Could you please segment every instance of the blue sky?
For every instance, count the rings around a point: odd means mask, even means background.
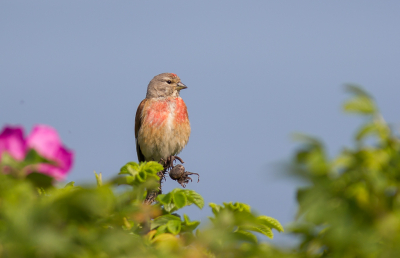
[[[0,1],[0,125],[11,124],[24,126],[27,132],[37,123],[49,124],[57,129],[66,145],[75,151],[76,161],[68,180],[79,183],[94,182],[93,170],[103,173],[105,179],[115,175],[126,162],[137,160],[134,142],[134,116],[138,105],[145,95],[148,82],[157,74],[165,72],[177,73],[189,89],[180,92],[188,107],[192,130],[189,144],[180,155],[187,170],[201,174],[200,183],[191,183],[186,187],[202,194],[206,202],[218,203],[236,201],[249,203],[256,211],[276,218],[284,224],[292,220],[296,211],[295,190],[300,183],[281,172],[281,165],[289,161],[297,145],[290,137],[293,132],[302,132],[317,136],[327,144],[330,155],[334,155],[344,146],[351,146],[352,134],[362,120],[342,113],[340,106],[346,98],[343,85],[347,83],[359,83],[374,96],[386,120],[399,129],[398,102],[400,91],[400,1],[394,1],[157,1]],[[184,211],[193,219],[205,220],[211,212],[207,207],[201,211],[190,207]],[[165,192],[179,186],[169,179],[164,185]],[[284,243],[286,238],[278,235],[275,241]]]

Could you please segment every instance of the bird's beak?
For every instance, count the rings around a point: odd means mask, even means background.
[[[187,86],[180,82],[178,82],[176,88],[178,91],[183,90],[181,89],[186,89],[187,87]]]

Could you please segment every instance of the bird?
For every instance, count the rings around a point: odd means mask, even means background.
[[[148,85],[146,96],[138,106],[135,118],[135,138],[137,155],[139,162],[150,161],[154,161],[162,163],[165,168],[172,168],[174,160],[177,159],[182,163],[184,162],[177,156],[183,149],[187,145],[191,131],[187,108],[186,104],[180,96],[180,90],[188,88],[175,73],[162,73],[153,77]]]

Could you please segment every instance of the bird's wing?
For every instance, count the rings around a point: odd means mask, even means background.
[[[142,152],[138,143],[138,135],[140,128],[142,124],[142,112],[144,107],[147,100],[148,99],[144,99],[139,105],[136,113],[135,120],[135,138],[137,154],[139,162],[144,162],[145,160],[145,158]]]

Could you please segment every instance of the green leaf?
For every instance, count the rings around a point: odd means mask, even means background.
[[[202,196],[196,192],[192,190],[186,190],[186,194],[188,201],[194,204],[201,209],[204,207],[204,200]]]
[[[176,209],[176,205],[172,202],[168,204],[164,204],[163,206],[166,212],[170,213],[174,211],[174,210],[178,210]]]
[[[356,136],[356,140],[359,141],[371,134],[376,133],[377,131],[376,125],[373,123],[372,123],[364,125],[357,133]]]
[[[157,232],[156,235],[162,234],[167,232],[167,224],[163,225],[162,225],[157,228]]]
[[[135,162],[129,162],[121,168],[119,173],[120,175],[123,174],[128,174],[135,175],[139,169],[139,165]]]
[[[284,230],[282,226],[279,222],[279,221],[271,217],[266,216],[262,215],[260,216],[257,217],[257,218],[260,224],[262,224],[268,227],[273,228],[280,232],[284,232]]]
[[[296,141],[301,142],[305,144],[313,146],[322,148],[323,146],[322,142],[316,138],[302,133],[296,133],[292,134],[292,139]]]
[[[182,208],[187,205],[187,198],[185,194],[181,191],[177,191],[173,193],[173,199],[174,203],[178,209]]]
[[[177,216],[169,214],[165,215],[163,215],[156,218],[152,221],[151,222],[151,230],[156,228],[162,225],[166,225],[168,222],[169,221],[173,220],[178,221],[180,221],[180,218]]]
[[[217,215],[220,211],[222,207],[221,206],[214,203],[209,203],[209,205],[211,208],[214,215]]]
[[[94,173],[96,178],[97,186],[100,186],[98,187],[102,186],[103,182],[102,184],[102,174],[101,173],[97,174],[94,170]]]
[[[149,162],[143,163],[141,166],[141,170],[149,174],[156,175],[158,172],[163,170],[164,169],[162,165],[157,162],[151,161]]]
[[[181,229],[181,221],[175,220],[169,220],[167,224],[167,228],[169,232],[175,235],[179,234]]]
[[[371,135],[373,135],[379,138],[380,139],[384,140],[390,137],[391,133],[390,127],[384,122],[379,119],[377,119],[371,123],[366,124],[360,128],[356,135],[356,141],[360,141],[367,137]]]
[[[350,112],[362,114],[373,114],[377,113],[377,108],[374,102],[370,96],[363,90],[359,87],[352,85],[348,85],[346,90],[355,95],[354,97],[344,103],[343,108],[345,111]]]
[[[35,150],[34,149],[30,149],[26,155],[23,163],[30,164],[47,163],[52,164],[56,164],[56,162],[49,160],[43,157]]]
[[[128,169],[127,171],[127,166],[125,165],[122,167],[121,168],[119,174],[120,175],[125,174],[129,174]]]
[[[68,183],[64,186],[64,189],[73,188],[74,186],[74,181],[72,181]]]
[[[364,114],[373,114],[377,111],[373,101],[368,98],[364,97],[358,97],[348,101],[343,105],[343,109],[348,112]]]
[[[169,194],[161,194],[157,196],[157,199],[161,204],[166,205],[171,203],[172,201],[172,197],[171,193],[167,193]]]
[[[252,233],[244,230],[238,230],[234,232],[235,239],[236,237],[237,239],[237,240],[250,242],[256,244],[257,244],[258,241],[256,236]]]
[[[345,84],[346,90],[346,91],[357,96],[362,96],[366,97],[371,98],[371,97],[366,91],[361,88],[362,87],[357,85],[351,84],[347,84],[346,86]]]
[[[134,176],[127,176],[125,177],[127,184],[132,184],[135,180],[136,177]]]
[[[200,221],[190,221],[189,217],[185,214],[183,215],[184,219],[184,222],[182,224],[182,230],[180,231],[190,232],[194,230],[200,223]]]
[[[228,203],[224,203],[226,202],[222,203],[224,204],[225,208],[227,208],[233,211],[237,211],[242,212],[244,211],[250,213],[251,211],[251,207],[249,205],[242,203],[237,202],[233,203],[232,202]]]
[[[144,171],[138,171],[140,172],[136,174],[136,180],[140,183],[142,183],[146,181],[147,175]]]
[[[272,230],[268,226],[260,225],[256,227],[251,227],[248,229],[262,234],[272,239],[273,239],[273,234]]]
[[[176,211],[177,210],[185,206],[190,206],[188,205],[194,204],[201,209],[202,208],[204,207],[204,199],[199,194],[192,190],[180,189],[177,188],[165,195],[158,195],[157,200],[162,204],[163,204],[165,211],[170,212]]]

